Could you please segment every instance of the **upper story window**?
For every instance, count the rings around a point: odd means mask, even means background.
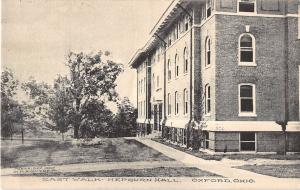
[[[168,36],[168,46],[171,46],[172,43],[171,34]]]
[[[167,66],[168,64],[168,80],[171,80],[171,62],[169,58],[168,62]]]
[[[143,85],[142,87],[143,83],[143,79],[141,81],[140,88],[140,92],[142,95]]]
[[[255,39],[253,35],[248,33],[244,34],[242,34],[239,38],[239,65],[244,65],[248,66],[255,65]]]
[[[155,75],[153,73],[152,78],[152,87],[154,91],[155,88]]]
[[[187,89],[184,89],[184,99],[183,97],[184,101],[184,114],[186,115],[188,112],[188,93]]]
[[[206,63],[205,61],[207,67],[208,66],[211,64],[211,41],[209,37],[206,39],[205,47],[206,55]]]
[[[186,15],[184,21],[185,19],[185,30],[186,32],[189,28],[189,20],[190,20],[188,15]]]
[[[183,54],[184,66],[184,73],[187,73],[188,71],[188,52],[186,47],[185,46]]]
[[[240,84],[239,87],[239,116],[256,116],[256,112],[255,91],[255,85],[253,84]]]
[[[206,85],[205,90],[205,113],[208,114],[211,112],[211,87],[208,85]]]
[[[256,0],[238,0],[238,12],[242,12],[253,13],[256,11]]]
[[[168,107],[167,108],[168,112],[167,112],[169,116],[171,113],[171,95],[169,92],[167,96]]]
[[[300,2],[298,5],[298,39],[300,39]]]
[[[178,77],[179,75],[179,62],[178,64],[179,60],[178,62],[178,56],[176,53],[175,58],[175,77]]]
[[[161,49],[159,48],[158,47],[157,54],[157,60],[159,63],[160,59]]]
[[[146,91],[146,78],[144,78],[144,94]]]
[[[179,102],[178,99],[179,101],[178,97],[178,93],[176,90],[175,95],[175,115],[178,115],[179,111]]]
[[[208,0],[206,4],[206,16],[207,18],[211,16],[212,10],[212,0]]]

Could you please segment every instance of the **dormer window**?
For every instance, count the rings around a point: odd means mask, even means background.
[[[256,9],[255,6],[256,8],[256,1],[254,0],[238,0],[238,12],[241,12],[254,13]]]

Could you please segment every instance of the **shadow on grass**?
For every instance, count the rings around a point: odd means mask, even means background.
[[[41,173],[32,175],[17,175],[20,176],[28,176],[51,177],[223,177],[213,173],[207,172],[194,167],[156,167],[158,168],[142,169],[118,169],[114,170],[96,171],[83,172],[61,173]]]
[[[5,147],[1,147],[1,155],[2,153],[1,162],[2,160],[1,168],[9,168],[29,166],[54,165],[59,165],[77,163],[113,162],[122,162],[145,161],[171,161],[174,160],[153,149],[144,145],[143,144],[132,139],[116,138],[109,139],[103,139],[103,143],[101,145],[87,146],[77,146],[70,143],[72,142],[48,141],[35,141],[28,145],[9,146],[9,142]]]

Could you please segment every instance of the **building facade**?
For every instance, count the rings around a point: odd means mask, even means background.
[[[300,152],[300,114],[299,101],[300,75],[299,4],[298,0],[193,0],[174,0],[151,31],[151,37],[142,49],[136,52],[129,64],[137,70],[137,101],[139,117],[137,121],[141,134],[156,134],[182,146],[189,146],[192,132],[201,129],[205,137],[201,144],[202,148],[209,151],[222,152],[279,152],[283,148],[286,137],[287,141],[286,149],[290,152]],[[286,133],[282,133],[282,123],[286,123]]]

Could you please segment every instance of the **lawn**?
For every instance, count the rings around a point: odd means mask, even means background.
[[[300,164],[295,164],[297,165],[247,165],[236,167],[237,168],[246,170],[261,174],[266,175],[272,176],[280,178],[300,178]]]
[[[24,145],[20,144],[20,142],[5,140],[1,140],[1,166],[2,168],[30,166],[51,165],[56,165],[76,163],[108,162],[123,162],[146,161],[171,161],[172,159],[153,149],[144,145],[143,144],[132,139],[116,138],[104,139],[102,145],[97,145],[85,147],[79,147],[70,143],[72,142],[63,142],[51,140],[26,141]]]
[[[51,176],[60,177],[209,177],[207,176],[221,177],[221,176],[205,171],[199,169],[194,167],[156,167],[158,168],[138,169],[118,169],[114,170],[98,171],[81,172],[65,173],[38,173],[34,174],[34,176],[53,177]],[[18,175],[21,176],[28,176],[28,174],[24,175]]]
[[[159,138],[155,138],[157,139],[151,139],[157,142],[161,143],[173,148],[187,153],[200,158],[207,160],[215,160],[219,161],[225,158],[235,160],[242,160],[247,161],[251,159],[263,159],[282,160],[300,160],[300,153],[290,154],[285,155],[271,154],[238,154],[240,153],[232,154],[216,154],[212,155],[207,153],[195,150],[191,150],[166,142]]]

